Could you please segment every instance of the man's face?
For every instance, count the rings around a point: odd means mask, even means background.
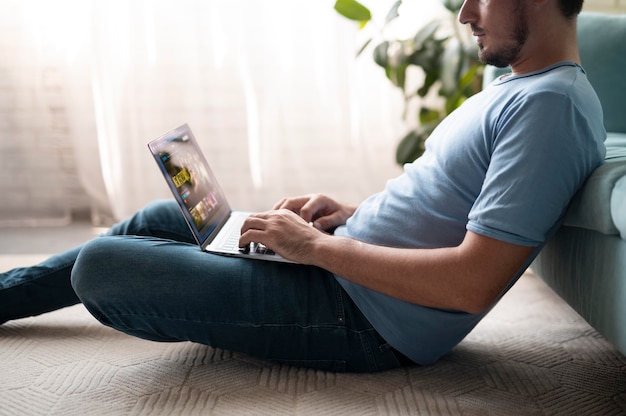
[[[527,11],[524,0],[465,0],[458,19],[464,24],[469,24],[479,47],[479,58],[483,63],[493,65],[497,67],[505,67],[515,62],[527,40],[529,31]]]

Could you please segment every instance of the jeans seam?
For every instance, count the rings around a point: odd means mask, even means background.
[[[182,318],[170,317],[152,314],[138,313],[108,313],[106,317],[131,317],[129,318],[138,317],[153,318],[177,322],[187,322],[207,325],[226,326],[230,325],[235,326],[240,326],[252,328],[289,328],[287,327],[303,329],[334,329],[347,330],[361,336],[361,334],[372,330],[359,331],[347,328],[343,325],[329,324],[322,324],[304,325],[297,323],[259,323],[257,324],[244,321],[211,321]]]
[[[369,335],[376,332],[374,329],[370,329],[362,332],[361,337],[361,341],[363,345],[363,349],[366,354],[368,365],[374,372],[379,371],[379,368],[371,342],[369,342]]]
[[[338,323],[342,326],[345,326],[345,307],[344,300],[341,287],[338,282],[334,281],[335,289],[334,288],[335,293],[337,318]]]

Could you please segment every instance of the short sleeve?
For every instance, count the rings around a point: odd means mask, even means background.
[[[491,159],[481,191],[468,216],[467,229],[476,233],[520,245],[537,246],[545,240],[549,231],[562,217],[569,202],[599,159],[597,145],[586,118],[567,95],[553,92],[540,92],[512,102],[500,114],[493,126]]]

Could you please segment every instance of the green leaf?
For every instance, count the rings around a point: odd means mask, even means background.
[[[337,12],[346,18],[350,20],[361,22],[363,27],[363,22],[367,22],[371,20],[372,16],[370,10],[359,2],[355,0],[336,0],[334,8]]]
[[[399,17],[398,9],[402,4],[402,0],[397,0],[391,8],[388,13],[385,20],[385,24],[386,24],[392,21],[398,17]]]
[[[459,76],[464,55],[463,45],[455,38],[451,38],[446,44],[441,59],[441,86],[442,92],[446,95],[452,94],[456,90],[459,83]]]
[[[374,39],[370,38],[369,38],[359,49],[356,54],[357,57],[361,55],[363,52],[369,45],[372,41]]]
[[[437,39],[435,36],[439,23],[437,22],[432,22],[434,23],[419,31],[413,39],[411,44],[411,48],[413,51],[409,58],[409,62],[422,68],[425,72],[438,71],[440,66],[440,57],[444,51],[443,46],[447,39]]]
[[[459,12],[462,6],[463,2],[463,0],[441,0],[442,3],[450,12],[455,13]]]
[[[388,55],[389,41],[384,41],[377,45],[374,49],[373,54],[373,58],[376,64],[386,69],[389,65],[389,59]]]
[[[447,96],[444,107],[446,114],[450,114],[452,112],[457,108],[465,101],[467,97],[459,91],[454,93],[454,94]]]
[[[386,74],[393,84],[404,91],[405,86],[406,82],[406,72],[408,65],[406,64],[402,64],[399,66],[391,66],[386,68]]]
[[[425,77],[423,85],[418,89],[417,93],[420,97],[424,98],[428,93],[433,85],[439,80],[439,70],[432,70],[425,73]]]
[[[441,116],[439,112],[439,111],[423,107],[420,110],[419,120],[421,125],[426,125],[430,123],[437,122],[437,123],[441,120]]]
[[[419,133],[415,131],[411,131],[402,138],[396,149],[396,163],[403,165],[407,163],[411,163],[424,152],[423,148],[423,141]]]
[[[420,49],[425,42],[430,39],[434,39],[435,32],[439,29],[440,23],[437,19],[427,24],[419,30],[416,34],[413,39],[414,44],[416,49]]]
[[[466,88],[471,86],[475,79],[478,75],[480,65],[475,64],[470,66],[468,70],[461,77],[459,83],[459,88],[465,90]],[[475,91],[468,91],[467,96],[472,95],[479,91],[477,90]]]
[[[401,165],[412,162],[423,154],[425,150],[425,142],[438,123],[430,123],[428,124],[419,126],[414,130],[408,132],[401,140],[396,149],[396,162]]]

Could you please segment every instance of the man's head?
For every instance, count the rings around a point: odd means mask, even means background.
[[[583,0],[465,0],[459,16],[460,23],[469,24],[479,47],[479,58],[482,62],[499,67],[505,67],[517,63],[522,57],[521,55],[529,40],[529,36],[535,34],[532,47],[541,46],[539,36],[545,36],[550,30],[549,24],[557,25],[561,23],[568,25],[575,20],[582,8]],[[544,17],[546,12],[555,14],[550,18]]]

